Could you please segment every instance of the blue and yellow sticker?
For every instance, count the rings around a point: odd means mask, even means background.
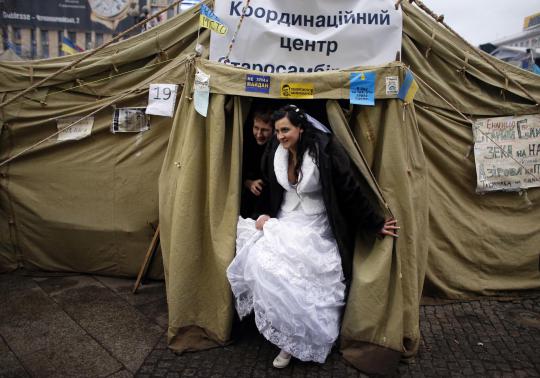
[[[375,90],[376,72],[360,72],[358,73],[350,73],[350,103],[360,105],[368,105],[373,106],[375,103]]]
[[[280,97],[285,98],[306,99],[310,99],[314,97],[314,83],[292,82],[282,82],[280,86]]]
[[[270,84],[271,80],[270,76],[251,74],[247,74],[246,77],[245,91],[249,92],[253,92],[264,93],[268,94],[270,90]]]

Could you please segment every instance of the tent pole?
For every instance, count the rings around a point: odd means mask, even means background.
[[[140,285],[142,280],[146,274],[152,259],[156,251],[160,241],[160,237],[159,224],[158,224],[151,242],[139,271],[136,281],[132,290],[133,295],[134,293],[135,295]]]

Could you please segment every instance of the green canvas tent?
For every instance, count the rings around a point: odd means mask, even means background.
[[[239,208],[242,126],[250,109],[253,93],[244,92],[246,70],[213,63],[194,55],[199,15],[196,8],[144,33],[110,46],[1,109],[0,163],[23,153],[0,167],[0,271],[20,268],[134,276],[159,220],[169,311],[169,344],[176,351],[195,350],[226,344],[230,339],[233,305],[224,270],[234,255],[236,221]],[[539,257],[540,229],[538,222],[540,190],[529,189],[526,195],[499,192],[479,195],[475,192],[476,172],[471,149],[473,141],[469,118],[539,113],[540,83],[537,76],[478,53],[409,2],[403,2],[404,21],[402,61],[382,66],[332,72],[295,74],[270,74],[272,82],[289,81],[315,83],[315,100],[323,104],[330,126],[363,173],[373,190],[374,197],[398,218],[402,228],[399,240],[372,240],[358,233],[354,265],[354,277],[343,321],[340,348],[347,360],[365,371],[379,372],[401,357],[414,356],[419,345],[418,309],[422,291],[447,298],[464,299],[511,290],[540,289]],[[109,131],[115,107],[146,106],[149,83],[179,84],[183,89],[173,119],[152,116],[149,131],[135,134],[113,134]],[[406,106],[394,96],[387,96],[378,80],[375,107],[343,106],[349,90],[348,76],[351,71],[375,70],[377,77],[403,76],[406,64],[413,70],[420,87],[413,104]],[[5,102],[35,82],[68,65],[78,56],[30,62],[0,63],[0,102]],[[77,141],[43,140],[57,131],[56,118],[71,116],[84,117],[92,113],[94,119],[92,135]],[[210,75],[210,106],[206,119],[195,112],[192,99],[193,79],[196,66]],[[163,273],[156,263],[150,275],[158,277]],[[264,98],[280,97],[274,87]],[[208,45],[208,32],[203,32],[199,41]]]

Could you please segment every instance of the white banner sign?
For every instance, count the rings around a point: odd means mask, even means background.
[[[146,115],[157,115],[171,117],[173,116],[176,99],[177,91],[177,85],[171,84],[151,84],[149,88],[149,92],[148,105],[146,109]]]
[[[57,141],[77,140],[90,136],[94,121],[94,117],[93,116],[82,119],[79,117],[71,117],[61,118],[57,119],[57,128],[60,132],[57,137]]]
[[[356,66],[375,65],[384,64],[395,60],[397,52],[401,51],[402,27],[402,16],[401,9],[395,10],[395,0],[268,0],[264,1],[253,1],[246,9],[245,16],[233,47],[229,60],[232,65],[272,73],[313,72],[349,68]],[[243,2],[239,0],[215,0],[214,12],[229,28],[229,33],[223,36],[212,32],[210,48],[210,60],[223,62],[227,54],[228,48],[242,12]]]
[[[540,114],[523,116],[488,118],[478,119],[473,126],[473,131],[475,140],[474,151],[477,176],[477,192],[484,192],[500,190],[517,190],[540,186]]]

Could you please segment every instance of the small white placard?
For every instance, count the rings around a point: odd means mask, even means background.
[[[386,78],[385,76],[386,91],[386,95],[390,95],[394,96],[398,94],[399,88],[399,78],[396,76],[387,76]]]
[[[90,136],[94,121],[94,116],[81,119],[81,117],[69,117],[57,119],[57,128],[60,132],[57,137],[57,141],[77,140]]]
[[[196,111],[203,116],[206,117],[209,103],[209,97],[210,87],[209,82],[210,76],[201,71],[198,68],[195,76],[194,87],[194,106]]]
[[[146,109],[146,114],[163,116],[172,117],[174,113],[174,109],[175,105],[178,85],[172,84],[151,84],[149,91],[148,105]]]

